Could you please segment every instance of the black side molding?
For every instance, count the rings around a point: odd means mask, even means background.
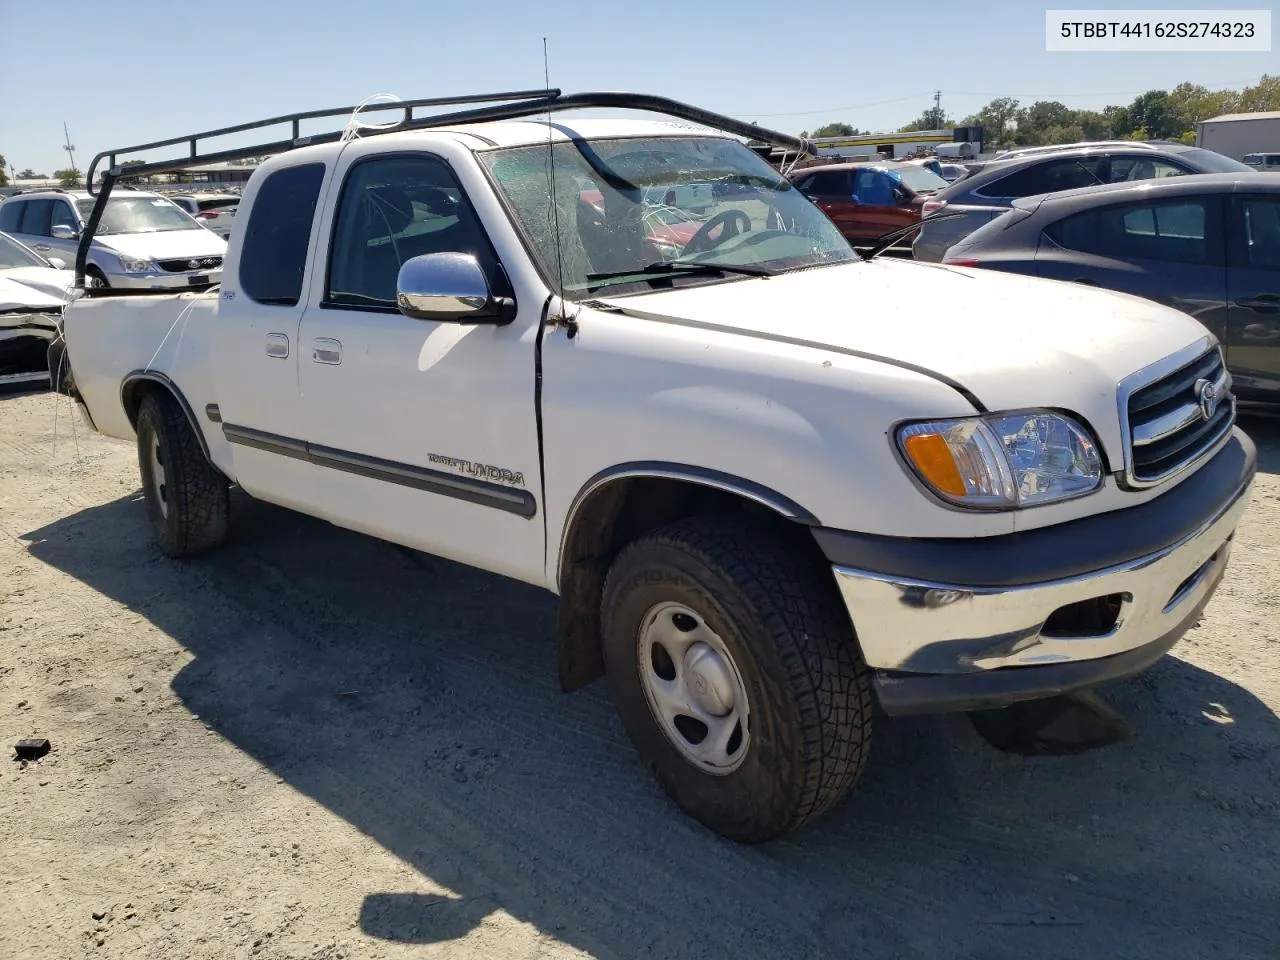
[[[537,500],[530,491],[492,482],[323,446],[242,426],[223,423],[223,433],[228,442],[312,463],[316,465],[356,475],[425,491],[531,518],[537,514]]]
[[[1256,444],[1236,426],[1229,441],[1216,456],[1168,492],[1138,505],[1043,528],[999,536],[980,538],[901,538],[815,528],[812,535],[831,564],[907,579],[961,586],[984,587],[1015,586],[1064,579],[1147,556],[1182,540],[1226,509],[1248,486],[1257,471]]]

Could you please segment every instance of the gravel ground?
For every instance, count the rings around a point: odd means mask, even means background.
[[[1106,697],[1131,720],[1134,738],[1081,756],[1027,759],[993,750],[960,717],[881,721],[860,791],[819,823],[776,843],[748,849],[722,841],[681,816],[639,767],[601,683],[567,696],[555,684],[551,597],[529,588],[389,546],[267,505],[236,500],[232,543],[208,559],[174,564],[148,545],[133,447],[86,434],[49,393],[0,397],[0,729],[7,749],[20,736],[49,736],[55,750],[35,764],[6,763],[0,784],[0,956],[7,958],[395,958],[404,957],[941,958],[1276,958],[1280,924],[1280,423],[1245,423],[1262,448],[1263,468],[1224,584],[1199,627],[1146,675],[1110,687]]]

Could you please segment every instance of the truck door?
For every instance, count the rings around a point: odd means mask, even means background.
[[[1233,377],[1235,391],[1242,401],[1280,403],[1280,196],[1259,194],[1235,196],[1229,220],[1228,261],[1228,318],[1226,340],[1227,362]]]
[[[431,253],[469,253],[477,258],[493,286],[511,293],[495,249],[454,167],[464,165],[477,186],[484,184],[471,156],[460,148],[449,159],[424,151],[390,153],[376,138],[348,143],[340,157],[321,229],[328,246],[316,258],[311,307],[303,314],[299,340],[299,378],[305,434],[315,467],[320,513],[336,524],[541,585],[545,579],[538,426],[535,413],[535,347],[544,303],[534,296],[516,297],[517,317],[506,325],[411,319],[396,308],[399,266],[413,257]]]
[[[308,278],[315,267],[309,254],[317,227],[316,212],[333,164],[317,161],[276,168],[250,187],[244,198],[250,212],[243,232],[233,236],[226,257],[231,270],[224,270],[217,316],[211,336],[217,419],[230,445],[233,473],[240,486],[252,496],[299,510],[309,510],[314,500],[313,472],[302,454],[305,429],[298,388],[299,326],[307,305]]]

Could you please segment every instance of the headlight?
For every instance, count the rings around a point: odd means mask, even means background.
[[[1071,498],[1098,490],[1102,480],[1101,456],[1088,432],[1075,421],[1058,414],[1034,411],[961,419],[909,424],[897,430],[898,449],[925,485],[943,499],[960,506],[981,509],[1017,509]]]
[[[131,274],[136,274],[152,272],[154,268],[152,264],[149,260],[141,259],[137,259],[120,254],[119,259],[123,272]]]

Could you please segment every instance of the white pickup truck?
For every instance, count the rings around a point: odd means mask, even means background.
[[[856,254],[826,217],[742,141],[797,141],[669,101],[641,100],[683,121],[549,119],[546,113],[634,99],[549,92],[508,104],[404,121],[400,129],[277,144],[244,188],[219,287],[202,293],[134,294],[88,288],[64,313],[69,391],[98,432],[137,444],[148,522],[161,552],[179,558],[215,548],[227,534],[230,488],[338,525],[545,588],[559,597],[559,672],[566,691],[605,675],[635,748],[680,808],[725,837],[761,842],[811,820],[849,792],[866,763],[873,716],[993,708],[1102,684],[1154,664],[1196,621],[1221,579],[1257,466],[1254,444],[1235,426],[1235,405],[1219,345],[1193,317],[1145,300],[1077,285]],[[646,217],[645,195],[707,180],[724,182],[716,207],[674,227]],[[962,323],[937,304],[985,304]]]

